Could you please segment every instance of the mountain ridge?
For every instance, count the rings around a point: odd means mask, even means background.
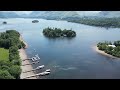
[[[96,17],[95,18],[103,17],[108,18],[116,17],[120,17],[120,11],[98,11],[100,12],[96,11],[32,11],[32,12],[28,14],[24,13],[24,10],[23,13],[20,13],[20,10],[19,13],[16,11],[0,11],[0,18],[36,18],[51,19],[60,19],[69,17],[72,18],[87,17],[92,18]]]

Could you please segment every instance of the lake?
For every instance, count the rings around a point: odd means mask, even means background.
[[[109,28],[109,29],[98,27],[91,26],[80,24],[64,21],[47,20],[43,19],[36,19],[39,20],[39,23],[31,23],[33,22],[31,21],[35,19],[14,18],[10,18],[12,19],[0,19],[0,32],[11,29],[19,31],[22,35],[25,41],[28,43],[29,47],[26,51],[28,56],[28,57],[32,57],[38,54],[41,59],[40,58],[40,63],[33,66],[35,68],[39,65],[45,65],[45,68],[40,70],[35,73],[38,73],[43,71],[46,69],[51,69],[51,71],[50,75],[45,76],[41,76],[38,78],[43,79],[120,79],[120,59],[113,59],[106,56],[104,56],[96,52],[93,48],[98,42],[107,41],[113,41],[120,40],[120,28]],[[64,29],[71,29],[75,31],[76,31],[77,36],[76,37],[71,39],[67,38],[61,38],[51,39],[44,37],[42,33],[43,29],[49,27],[54,27]],[[8,24],[4,25],[1,23],[6,20]]]

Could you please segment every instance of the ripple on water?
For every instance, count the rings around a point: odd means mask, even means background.
[[[78,68],[74,67],[68,67],[66,68],[60,68],[58,69],[65,70],[73,70]]]

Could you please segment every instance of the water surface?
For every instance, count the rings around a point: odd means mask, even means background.
[[[39,65],[45,65],[45,68],[36,72],[41,72],[45,70],[50,68],[51,70],[51,74],[47,76],[43,76],[38,78],[47,79],[92,79],[101,78],[99,79],[110,78],[116,78],[120,79],[120,60],[110,58],[102,55],[96,52],[92,47],[97,43],[103,41],[109,41],[120,40],[120,29],[118,28],[109,28],[109,29],[91,26],[74,23],[69,22],[65,21],[60,21],[50,20],[38,19],[40,23],[32,23],[33,19],[29,19],[18,18],[14,19],[0,19],[0,23],[4,22],[2,21],[7,21],[8,23],[9,24],[5,25],[0,24],[0,30],[1,32],[6,30],[13,29],[19,31],[22,35],[25,41],[28,43],[29,47],[26,51],[29,57],[31,57],[37,54],[38,54],[41,59],[40,60],[40,64],[33,66],[34,68],[38,66]],[[54,27],[64,29],[71,29],[76,31],[77,35],[76,37],[71,39],[65,38],[50,39],[43,36],[42,31],[43,29],[49,27]]]

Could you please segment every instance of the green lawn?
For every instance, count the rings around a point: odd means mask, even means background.
[[[9,60],[9,50],[2,48],[0,48],[0,60]]]

